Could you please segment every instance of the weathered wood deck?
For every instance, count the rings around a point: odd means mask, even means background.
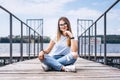
[[[41,65],[38,59],[34,59],[21,62],[15,63],[9,65],[3,66],[5,67],[0,67],[0,80],[120,80],[120,69],[115,68],[104,65],[103,64],[97,63],[90,61],[80,58],[79,58],[75,64],[77,69],[77,73],[67,72],[58,72],[54,71],[44,72],[41,67]]]

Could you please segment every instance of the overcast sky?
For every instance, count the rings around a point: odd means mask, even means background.
[[[62,16],[66,16],[70,20],[72,27],[73,30],[76,35],[77,20],[78,18],[81,19],[91,19],[95,21],[108,7],[116,1],[117,0],[0,0],[0,5],[1,5],[5,8],[11,12],[23,21],[26,22],[26,19],[39,19],[43,18],[44,20],[44,35],[50,36],[56,32],[57,23],[58,19]],[[109,33],[118,34],[120,33],[120,25],[118,25],[118,22],[120,22],[120,3],[110,12],[109,23],[111,23],[112,22],[114,24],[108,24],[110,28]],[[5,33],[5,29],[3,26],[3,30],[0,31],[0,34],[3,35],[7,33],[6,31]],[[4,14],[0,13],[0,22],[2,19],[3,15]],[[14,28],[16,29],[16,32],[14,31],[15,34],[17,32],[18,28]],[[98,32],[100,33],[102,29],[101,28]],[[117,30],[113,30],[113,28],[115,29]],[[114,20],[116,22],[113,22]]]

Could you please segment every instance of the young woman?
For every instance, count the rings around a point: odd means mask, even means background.
[[[77,52],[78,48],[77,38],[74,37],[72,32],[71,27],[69,20],[65,17],[61,17],[58,21],[58,28],[56,36],[53,38],[51,40],[47,48],[48,49],[43,50],[40,52],[38,57],[42,63],[42,68],[43,66],[44,71],[52,70],[61,71],[72,72],[76,72],[76,70],[75,65],[73,65],[75,62],[78,56]]]

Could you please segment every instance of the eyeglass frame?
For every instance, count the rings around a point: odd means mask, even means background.
[[[59,26],[64,26],[68,24],[66,23],[62,23],[64,24],[59,24]]]

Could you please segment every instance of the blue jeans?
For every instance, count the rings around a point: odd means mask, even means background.
[[[63,65],[64,66],[70,65],[75,63],[76,59],[72,57],[74,56],[73,55],[69,53],[70,54],[64,55],[57,55],[51,56],[47,54],[44,55],[44,58],[43,63],[45,64],[54,70],[61,71]]]

